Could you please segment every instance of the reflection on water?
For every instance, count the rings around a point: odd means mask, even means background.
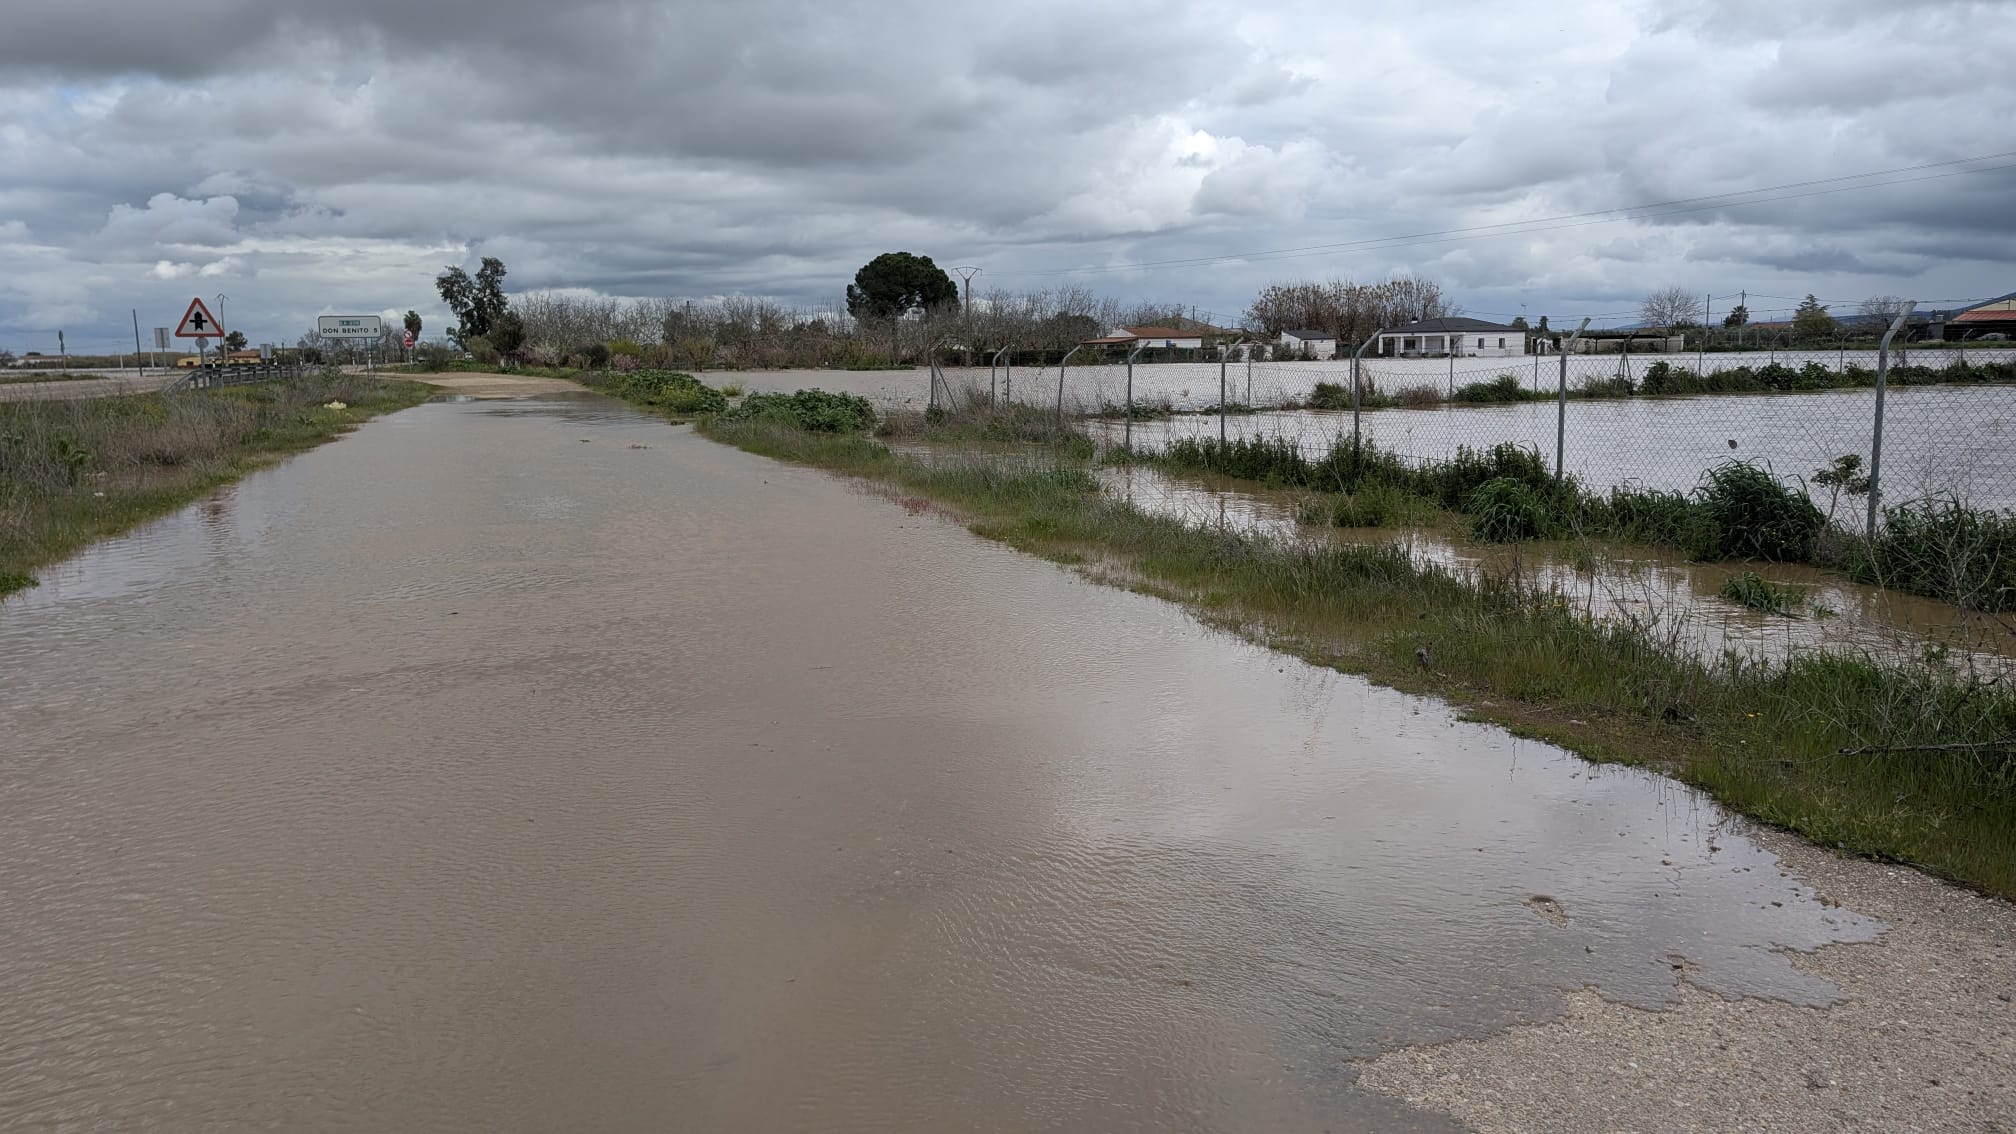
[[[0,774],[0,1125],[537,1130],[565,1129],[1448,1129],[1440,1120],[1355,1091],[1347,1062],[1394,1046],[1485,1032],[1558,1011],[1561,990],[1593,984],[1636,1005],[1670,1002],[1679,957],[1706,988],[1822,1004],[1835,994],[1777,951],[1873,937],[1877,925],[1817,902],[1715,808],[1670,780],[1604,768],[1200,627],[1171,605],[1096,585],[824,478],[732,451],[601,400],[426,405],[389,417],[47,573],[45,585],[0,609],[0,711],[11,727]]]

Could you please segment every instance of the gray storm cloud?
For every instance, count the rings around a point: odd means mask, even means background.
[[[115,343],[132,307],[150,324],[195,293],[225,292],[255,338],[292,338],[319,312],[421,310],[441,325],[430,282],[443,264],[502,255],[516,287],[695,297],[741,293],[828,304],[867,257],[900,247],[987,269],[980,283],[1026,290],[1072,283],[1236,315],[1261,285],[1280,278],[1426,273],[1476,313],[1617,311],[1656,286],[1853,298],[1878,292],[1944,298],[2006,293],[2016,240],[2005,218],[2016,175],[2006,168],[1761,204],[1404,245],[1072,275],[1074,269],[1213,257],[1531,220],[2016,150],[2016,82],[1984,38],[2001,5],[1832,3],[1559,4],[1539,15],[1433,0],[1370,16],[1322,5],[890,4],[407,3],[197,0],[173,6],[84,0],[11,14],[0,47],[0,348],[37,349],[58,330]]]

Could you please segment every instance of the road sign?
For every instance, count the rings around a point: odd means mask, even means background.
[[[171,330],[167,327],[157,327],[153,329],[155,349],[160,350],[167,350],[170,346]]]
[[[222,337],[225,333],[199,296],[193,300],[175,332],[176,337],[203,339],[213,337]]]
[[[403,335],[403,343],[405,348],[410,350],[415,346],[415,336],[410,330]]]
[[[382,318],[376,315],[360,316],[318,316],[317,334],[330,337],[377,337],[382,334]]]

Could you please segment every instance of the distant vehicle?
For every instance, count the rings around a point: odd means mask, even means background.
[[[2006,333],[1996,332],[1980,335],[1977,341],[1990,342],[1997,342],[2008,341],[2008,336]]]

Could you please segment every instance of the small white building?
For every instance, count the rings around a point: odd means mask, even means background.
[[[1337,351],[1337,336],[1333,333],[1307,329],[1282,331],[1277,341],[1277,348],[1283,357],[1302,357],[1306,355],[1324,360],[1333,357]]]
[[[1419,321],[1381,331],[1376,349],[1377,355],[1385,357],[1498,357],[1524,355],[1526,332],[1518,328],[1464,317],[1446,317]]]

